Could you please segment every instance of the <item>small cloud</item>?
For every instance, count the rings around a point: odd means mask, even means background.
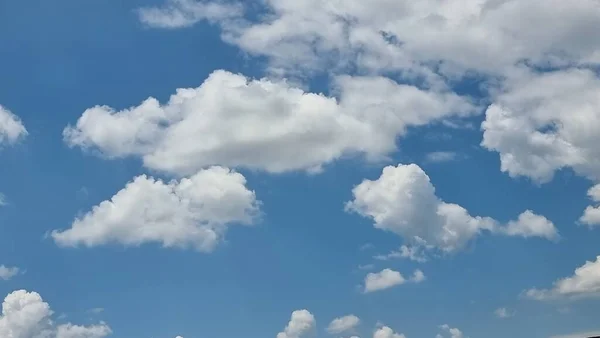
[[[374,247],[372,243],[366,243],[360,246],[360,250],[363,251],[370,249]]]
[[[367,293],[384,290],[399,285],[406,283],[407,281],[399,272],[389,269],[385,269],[379,272],[367,274],[364,281],[364,293]],[[425,280],[425,276],[421,270],[416,270],[413,275],[408,281],[414,283],[419,283]]]
[[[6,196],[4,194],[0,193],[0,207],[2,206],[6,206],[8,202],[7,201]]]
[[[354,328],[360,324],[360,320],[357,316],[353,315],[349,315],[333,319],[326,329],[328,333],[333,334],[339,334],[345,332],[351,332]]]
[[[364,265],[359,265],[358,268],[360,270],[370,270],[374,268],[374,264],[366,264]]]
[[[7,267],[4,265],[0,265],[0,279],[7,280],[9,280],[20,273],[22,273],[20,269],[16,267]]]
[[[449,162],[457,159],[458,155],[456,152],[446,151],[440,151],[436,152],[431,152],[427,154],[426,155],[425,159],[427,162],[434,163]]]
[[[104,308],[100,307],[96,307],[98,308],[93,308],[87,311],[93,314],[99,314],[103,312],[104,310]]]
[[[513,317],[515,315],[515,311],[511,311],[504,307],[503,307],[495,310],[494,315],[495,313],[496,317],[504,319],[507,318]]]

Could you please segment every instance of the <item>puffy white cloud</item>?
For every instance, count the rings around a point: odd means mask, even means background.
[[[409,126],[419,126],[451,116],[475,114],[479,109],[466,99],[441,89],[422,90],[412,86],[399,84],[383,77],[337,77],[333,85],[340,99],[302,91],[285,82],[265,79],[254,80],[224,71],[214,71],[198,89],[179,89],[164,106],[150,97],[138,106],[120,111],[104,106],[93,107],[85,111],[74,126],[68,126],[64,131],[64,138],[68,145],[97,150],[109,159],[134,155],[141,156],[146,167],[178,175],[189,175],[210,165],[251,168],[276,173],[294,170],[317,170],[323,165],[347,155],[363,155],[372,159],[381,159],[396,148],[396,140]]]
[[[578,0],[570,2],[559,0],[425,0],[421,1],[403,0],[377,0],[366,2],[359,0],[334,1],[326,0],[269,0],[263,2],[265,15],[253,15],[245,20],[223,21],[224,39],[251,54],[266,56],[271,60],[271,68],[276,71],[291,72],[320,70],[349,65],[357,65],[366,69],[387,70],[401,69],[406,72],[421,72],[425,65],[446,73],[453,74],[469,69],[493,73],[497,73],[524,60],[540,64],[590,63],[600,61],[600,38],[595,32],[600,31],[600,11],[595,0]],[[250,13],[257,12],[254,6]]]
[[[1,105],[0,106],[0,145],[5,144],[12,144],[18,141],[23,137],[27,135],[28,133],[26,129],[20,119],[10,111]]]
[[[494,313],[496,316],[496,317],[504,319],[506,318],[513,317],[515,313],[515,312],[508,309],[504,307],[503,307],[495,310]]]
[[[246,189],[246,179],[240,174],[223,167],[213,167],[200,171],[193,176],[176,181],[166,182],[143,175],[137,177],[108,201],[103,201],[82,217],[75,220],[70,228],[63,231],[55,230],[50,234],[59,246],[74,246],[83,245],[91,247],[112,242],[130,246],[151,242],[161,243],[163,247],[192,247],[203,252],[211,252],[221,240],[229,224],[253,224],[259,212],[259,205],[254,192]]]
[[[399,334],[394,332],[390,327],[384,326],[379,328],[374,332],[373,337],[374,338],[405,338],[407,337],[403,334]]]
[[[167,0],[166,4],[160,7],[152,7],[140,8],[138,11],[140,21],[146,25],[157,28],[161,28],[170,29],[186,27],[190,26],[202,20],[206,20],[212,22],[234,18],[242,14],[242,6],[238,4],[189,0]]]
[[[7,280],[11,279],[12,278],[20,273],[20,269],[17,267],[8,267],[4,265],[0,265],[0,279]]]
[[[306,335],[314,330],[316,323],[315,317],[309,311],[304,309],[305,310],[297,310],[292,312],[291,318],[289,322],[283,331],[277,334],[277,338],[301,338],[306,336]]]
[[[457,328],[453,328],[448,325],[449,324],[444,324],[440,326],[440,329],[451,336],[449,337],[451,338],[464,338],[464,336],[462,332]],[[438,334],[436,338],[443,338],[444,336],[440,334]]]
[[[337,334],[345,332],[351,331],[355,328],[360,324],[360,320],[357,316],[353,315],[349,315],[337,318],[336,318],[330,322],[327,328],[327,332],[331,334]]]
[[[598,256],[595,261],[588,261],[583,265],[576,269],[573,276],[568,277],[557,280],[550,289],[540,289],[534,288],[527,290],[523,293],[524,296],[535,300],[546,300],[562,298],[573,299],[584,297],[593,297],[600,296],[600,256]]]
[[[421,168],[415,164],[395,166],[386,166],[378,180],[365,180],[352,190],[354,199],[346,204],[346,209],[372,219],[376,228],[393,232],[408,240],[419,239],[418,244],[426,243],[446,252],[454,252],[463,248],[476,236],[483,231],[508,235],[525,237],[536,236],[548,238],[555,238],[556,231],[552,223],[541,216],[537,216],[530,211],[526,211],[520,215],[518,220],[510,223],[506,226],[502,226],[496,221],[488,217],[471,216],[466,209],[458,205],[444,202],[435,195],[435,190],[429,178]]]
[[[536,214],[529,210],[527,210],[519,215],[517,220],[508,222],[505,228],[501,228],[506,234],[511,236],[532,237],[538,237],[545,238],[549,240],[555,240],[559,238],[558,232],[553,223],[543,216]]]
[[[11,293],[6,296],[2,305],[2,314],[0,317],[0,337],[21,338],[100,338],[105,337],[111,334],[111,329],[104,323],[88,326],[80,326],[69,323],[55,326],[51,318],[52,312],[48,303],[44,302],[40,295],[35,292],[28,292],[24,290],[19,290]]]
[[[496,151],[500,154],[501,170],[513,177],[524,176],[541,183],[550,181],[557,170],[564,168],[571,168],[580,175],[596,180],[600,180],[600,135],[596,130],[600,130],[600,79],[593,71],[584,69],[569,69],[546,73],[534,73],[523,71],[514,72],[505,82],[501,92],[497,94],[492,105],[487,108],[485,121],[481,124],[484,131],[482,145],[488,149]]]
[[[406,283],[407,281],[399,272],[394,270],[389,269],[385,269],[381,271],[376,273],[368,273],[365,278],[364,283],[364,292],[367,293],[384,290],[392,287]],[[425,276],[421,270],[415,270],[414,274],[408,281],[415,283],[419,283],[425,280]]]
[[[587,225],[590,227],[600,226],[600,205],[596,207],[592,206],[588,206],[584,211],[583,215],[580,217],[579,221],[583,224]],[[600,185],[599,183],[588,190],[588,195],[593,202],[600,204]]]

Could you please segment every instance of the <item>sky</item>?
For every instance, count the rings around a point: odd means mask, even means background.
[[[4,298],[0,320],[0,338],[267,338],[443,338],[512,337],[579,338],[600,333],[600,90],[600,3],[596,0],[344,0],[131,0],[127,1],[73,0],[0,0],[0,295]]]

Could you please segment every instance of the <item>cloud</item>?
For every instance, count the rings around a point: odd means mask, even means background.
[[[188,0],[167,0],[166,4],[160,7],[146,7],[138,9],[137,13],[141,22],[148,26],[156,28],[171,29],[187,27],[191,26],[200,21],[205,20],[211,22],[215,22],[234,18],[242,15],[242,8],[241,4]]]
[[[309,333],[314,330],[316,324],[315,317],[307,310],[297,310],[292,313],[291,318],[288,324],[283,331],[277,334],[277,338],[300,338],[304,337]]]
[[[577,338],[592,337],[599,336],[600,334],[600,330],[596,330],[598,331],[581,332],[569,334],[561,335],[556,335],[549,338]]]
[[[464,338],[464,336],[462,332],[457,328],[453,328],[448,325],[448,324],[444,324],[440,326],[440,328],[443,332],[447,332],[450,336],[450,338]],[[444,336],[440,334],[439,334],[435,337],[438,338],[443,338]]]
[[[21,272],[19,268],[17,267],[8,267],[4,265],[0,265],[0,279],[7,280],[8,280],[19,274]]]
[[[65,324],[55,325],[51,319],[53,313],[48,303],[44,302],[39,294],[35,292],[28,292],[24,290],[19,290],[11,293],[6,296],[2,305],[2,314],[0,317],[0,337],[23,338],[100,338],[108,336],[112,333],[110,328],[104,323],[87,326],[80,326],[69,323]]]
[[[469,242],[483,231],[513,236],[529,237],[534,236],[554,239],[557,234],[552,223],[543,217],[527,211],[520,215],[518,220],[503,226],[493,219],[488,217],[471,216],[468,211],[459,205],[445,202],[438,198],[428,176],[420,167],[414,164],[404,165],[386,166],[378,180],[365,180],[352,189],[354,199],[346,204],[346,209],[373,220],[376,228],[393,232],[408,240],[420,239],[418,243],[433,246],[445,252],[455,252],[464,248]]]
[[[506,227],[501,230],[510,236],[518,236],[526,238],[529,237],[536,237],[545,238],[549,240],[556,240],[560,237],[554,224],[545,217],[535,214],[531,210],[527,210],[519,215],[517,221],[509,221],[506,226]]]
[[[138,106],[119,111],[106,106],[97,106],[86,110],[74,126],[67,126],[62,134],[69,146],[92,150],[108,158],[120,158],[139,155],[147,168],[181,176],[190,175],[203,168],[213,165],[221,165],[233,168],[240,167],[276,173],[299,170],[316,171],[326,164],[345,156],[363,155],[370,159],[380,160],[396,149],[396,140],[411,126],[420,126],[451,115],[469,116],[478,112],[478,108],[466,99],[442,89],[423,90],[413,86],[399,84],[383,77],[336,77],[333,86],[339,98],[306,92],[283,81],[263,79],[253,81],[243,76],[220,70],[212,73],[199,88],[178,90],[165,105],[150,97]]]
[[[337,334],[354,330],[356,326],[360,325],[360,320],[357,316],[353,315],[349,315],[333,319],[326,329],[328,333],[333,334]]]
[[[255,15],[257,8],[248,9],[245,20],[226,20],[221,23],[224,40],[251,54],[268,57],[272,71],[282,73],[304,73],[356,66],[363,70],[382,71],[400,70],[405,73],[428,73],[426,68],[451,75],[461,74],[468,70],[497,74],[525,60],[530,63],[544,65],[582,64],[600,61],[600,55],[597,50],[600,39],[594,32],[600,31],[600,11],[595,0],[580,0],[573,4],[558,0],[512,0],[500,1],[490,0],[446,1],[376,0],[368,2],[353,0],[332,3],[328,0],[300,0],[296,1],[265,1],[258,12],[270,15]],[[211,1],[217,5],[221,1]]]
[[[456,152],[446,151],[440,151],[436,152],[427,153],[424,159],[428,162],[436,163],[447,162],[452,161],[456,159],[458,155]]]
[[[384,290],[392,287],[406,283],[407,281],[399,272],[389,269],[385,269],[381,271],[376,273],[368,273],[365,278],[364,283],[364,292],[367,293]],[[408,281],[415,283],[419,283],[425,280],[425,277],[422,271],[418,270],[415,270],[414,274]]]
[[[374,256],[375,259],[380,260],[388,260],[398,258],[403,258],[411,260],[416,262],[423,263],[428,261],[427,251],[434,249],[434,246],[429,245],[423,240],[416,235],[413,241],[415,243],[411,245],[402,245],[398,251],[391,251],[390,253],[383,255],[378,255]]]
[[[576,268],[573,276],[560,279],[553,283],[553,287],[549,289],[540,289],[534,288],[524,291],[523,295],[528,298],[536,300],[549,300],[563,298],[572,299],[576,299],[584,297],[593,297],[600,296],[600,256],[598,256],[595,261],[587,261],[584,265]]]
[[[550,181],[556,171],[565,168],[571,168],[578,174],[594,180],[600,180],[600,142],[600,134],[596,132],[600,127],[600,79],[593,71],[585,69],[570,69],[558,71],[541,73],[521,71],[510,74],[501,91],[494,99],[494,103],[487,108],[485,121],[481,124],[484,131],[482,145],[486,148],[500,153],[501,169],[512,177],[526,176],[540,184]]]
[[[253,224],[259,212],[259,205],[254,192],[246,189],[246,179],[240,174],[223,167],[213,167],[200,171],[193,176],[176,181],[166,182],[143,175],[137,177],[109,200],[102,202],[82,217],[75,220],[69,229],[63,231],[55,230],[50,234],[58,245],[75,247],[81,245],[91,247],[111,243],[118,243],[128,246],[135,246],[150,242],[160,243],[164,247],[193,248],[202,252],[211,252],[221,240],[230,224]]]
[[[383,326],[375,331],[373,335],[373,338],[405,338],[407,337],[403,334],[399,334],[394,332],[391,328],[387,326]]]
[[[27,135],[28,133],[20,119],[10,111],[1,105],[0,106],[0,145],[7,144],[13,144],[15,143]]]
[[[580,217],[579,222],[588,226],[591,228],[596,226],[600,226],[600,184],[594,186],[588,190],[588,195],[593,202],[597,202],[599,205],[596,207],[592,206],[588,206],[584,211],[583,215]]]
[[[515,312],[508,309],[504,307],[503,307],[495,310],[494,313],[496,316],[496,317],[504,319],[506,318],[513,317],[515,314]]]

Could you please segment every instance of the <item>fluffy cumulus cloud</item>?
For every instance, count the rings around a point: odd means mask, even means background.
[[[356,328],[360,324],[360,320],[357,316],[353,315],[349,315],[337,318],[336,318],[330,322],[327,328],[327,332],[331,334],[337,334],[346,332],[350,332]]]
[[[4,265],[0,265],[0,279],[7,280],[11,279],[12,278],[20,273],[20,269],[17,267],[8,267]]]
[[[440,326],[440,328],[443,333],[449,335],[445,337],[454,338],[463,338],[465,337],[462,332],[462,331],[457,328],[451,328],[448,324],[444,324]],[[445,336],[446,335],[439,334],[435,337],[438,338],[444,338]]]
[[[538,64],[592,63],[600,62],[600,38],[595,32],[600,30],[600,9],[595,0],[579,0],[572,2],[557,0],[449,0],[426,0],[422,1],[400,0],[375,0],[367,3],[361,0],[336,1],[320,0],[269,0],[263,2],[265,11],[271,15],[251,16],[257,9],[248,10],[248,16],[240,15],[239,20],[222,20],[223,39],[249,53],[268,57],[271,61],[271,68],[278,71],[321,70],[331,66],[356,65],[365,69],[386,70],[398,69],[408,72],[421,72],[425,66],[450,75],[470,69],[490,73],[498,73],[524,60]],[[169,7],[162,11],[169,17]],[[196,21],[203,18],[195,15]],[[212,4],[221,1],[207,1]]]
[[[597,131],[600,127],[600,80],[593,70],[579,69],[569,69],[544,73],[535,73],[527,71],[517,71],[511,75],[486,111],[486,118],[482,125],[484,131],[482,145],[500,154],[501,170],[513,177],[524,176],[541,183],[550,181],[557,170],[564,168],[572,168],[576,173],[594,180],[600,180],[600,135]]]
[[[35,292],[28,292],[23,290],[13,292],[6,296],[2,305],[2,314],[0,317],[0,337],[21,338],[100,338],[108,336],[112,333],[110,328],[104,323],[87,326],[80,326],[69,323],[65,324],[55,325],[51,318],[53,313],[48,303],[44,302],[40,295]]]
[[[91,247],[108,243],[118,243],[129,246],[152,242],[160,243],[165,247],[190,247],[203,252],[211,252],[221,240],[229,224],[252,224],[259,215],[259,203],[256,199],[255,193],[246,187],[246,179],[240,174],[223,167],[213,167],[200,171],[193,176],[176,181],[166,182],[143,175],[137,177],[109,200],[102,202],[82,217],[75,220],[70,228],[63,231],[55,230],[50,234],[59,246],[74,246],[83,245]]]
[[[70,145],[94,150],[109,158],[141,156],[146,167],[176,175],[189,175],[210,165],[248,168],[277,173],[293,170],[317,170],[322,166],[343,156],[359,154],[374,159],[380,159],[395,149],[397,137],[405,132],[407,127],[424,125],[451,116],[465,116],[477,113],[477,107],[464,98],[441,89],[422,90],[410,85],[402,85],[383,77],[356,77],[342,76],[335,79],[334,86],[339,98],[306,92],[283,81],[263,79],[254,80],[224,71],[214,71],[198,89],[179,89],[164,106],[153,98],[149,98],[136,107],[119,111],[106,106],[96,106],[85,111],[74,126],[68,126],[64,131],[65,141]]]
[[[407,337],[403,334],[394,332],[390,327],[386,326],[382,326],[375,331],[373,335],[373,338],[405,338]]]
[[[541,289],[533,288],[525,291],[522,295],[535,300],[548,300],[565,298],[566,299],[573,299],[595,297],[600,296],[600,256],[598,256],[595,261],[588,261],[583,265],[577,268],[572,276],[560,279],[553,284],[552,288],[546,289]]]
[[[376,228],[393,232],[410,241],[419,238],[419,244],[425,243],[446,252],[454,252],[464,248],[475,236],[484,231],[514,236],[528,237],[533,236],[554,239],[559,236],[553,224],[542,216],[536,215],[529,210],[520,215],[517,221],[510,222],[506,225],[501,225],[496,221],[488,217],[471,216],[466,209],[456,204],[446,203],[435,195],[435,190],[426,173],[416,164],[409,165],[387,166],[377,180],[365,180],[352,190],[354,199],[346,204],[346,209],[372,219]]]
[[[592,227],[600,226],[600,184],[598,184],[589,189],[588,195],[592,201],[598,204],[598,206],[589,206],[585,209],[583,214],[579,220],[582,224]]]
[[[6,108],[0,105],[0,145],[7,144],[12,144],[16,142],[28,134],[28,132],[19,118]]]
[[[307,310],[297,310],[292,313],[291,318],[289,322],[283,331],[277,334],[277,338],[302,338],[315,330],[316,321],[314,315]]]
[[[368,273],[365,278],[364,283],[364,292],[367,293],[388,289],[398,285],[401,285],[407,282],[418,283],[423,282],[426,278],[424,274],[421,270],[416,270],[413,274],[408,280],[397,271],[389,269],[383,269],[382,271],[374,273]]]

